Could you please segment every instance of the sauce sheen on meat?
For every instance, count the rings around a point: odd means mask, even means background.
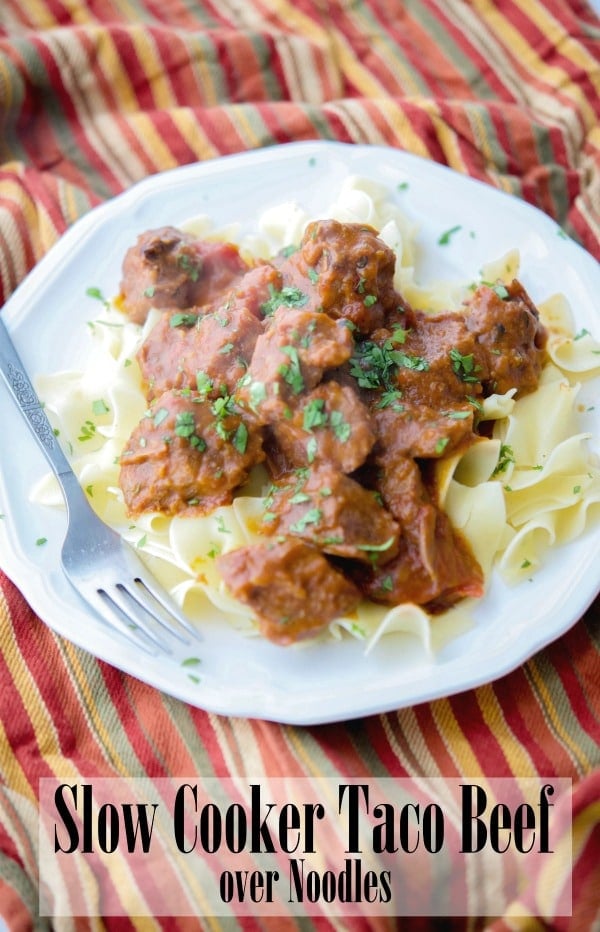
[[[326,220],[310,222],[298,248],[269,260],[246,263],[232,244],[199,240],[170,226],[142,234],[124,257],[120,306],[135,322],[142,323],[152,307],[162,314],[140,347],[138,358],[149,406],[121,457],[120,484],[129,514],[203,515],[234,500],[257,463],[264,463],[271,477],[257,543],[222,554],[216,563],[229,591],[249,608],[264,636],[282,646],[317,635],[335,618],[352,615],[362,597],[391,607],[409,601],[438,613],[463,598],[482,596],[484,579],[476,557],[440,507],[430,465],[477,442],[480,404],[489,395],[515,389],[517,396],[536,389],[544,360],[546,336],[536,308],[519,282],[480,285],[461,309],[430,314],[412,309],[394,285],[395,255],[370,225]]]

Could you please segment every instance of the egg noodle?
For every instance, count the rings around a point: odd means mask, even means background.
[[[600,470],[588,443],[591,435],[580,431],[578,394],[583,380],[600,375],[600,346],[586,330],[576,334],[567,299],[558,294],[536,303],[548,332],[547,358],[537,390],[515,401],[514,390],[484,399],[479,421],[492,421],[488,434],[466,450],[436,462],[439,504],[469,543],[488,580],[494,566],[510,583],[526,579],[541,565],[546,550],[579,536],[600,506]],[[216,568],[215,556],[262,539],[257,532],[269,478],[260,466],[232,502],[203,517],[175,517],[145,513],[133,521],[127,516],[119,483],[119,459],[132,431],[148,408],[135,353],[161,314],[152,310],[143,327],[131,322],[93,287],[88,293],[102,302],[101,312],[89,325],[92,348],[82,371],[63,371],[37,378],[37,389],[94,509],[102,519],[136,547],[159,578],[198,626],[224,621],[249,634],[257,630],[248,609],[228,594]],[[416,310],[458,310],[474,284],[436,283],[425,287],[417,281],[415,230],[384,185],[352,176],[344,182],[336,198],[320,216],[308,215],[295,203],[284,203],[263,212],[253,233],[240,235],[236,228],[215,228],[205,216],[186,223],[185,229],[202,238],[217,238],[239,243],[243,256],[266,258],[299,241],[309,220],[326,218],[371,224],[396,255],[396,288]],[[340,638],[344,632],[364,639],[369,650],[384,633],[401,630],[416,634],[427,648],[435,644],[432,629],[460,629],[470,605],[462,602],[432,623],[425,610],[409,603],[391,608],[363,600],[351,617],[337,619],[329,625],[329,634]],[[515,251],[481,269],[482,280],[509,282],[519,274],[519,254]],[[32,492],[34,502],[63,507],[63,498],[53,476],[45,476]]]

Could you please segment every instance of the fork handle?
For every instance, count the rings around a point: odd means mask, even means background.
[[[78,494],[76,488],[84,499],[85,498],[78,481],[56,438],[55,434],[39,399],[30,381],[19,355],[0,315],[0,371],[12,396],[46,457],[65,494],[70,496]]]

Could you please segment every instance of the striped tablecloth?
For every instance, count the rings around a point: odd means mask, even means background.
[[[0,301],[6,300],[30,269],[76,218],[146,175],[186,163],[278,143],[314,138],[395,146],[448,165],[539,206],[600,259],[600,20],[583,0],[213,0],[1,0],[0,11]],[[519,899],[531,918],[517,917],[516,903],[486,924],[493,929],[599,929],[600,923],[600,604],[598,600],[568,634],[500,681],[453,697],[345,724],[300,728],[208,714],[162,694],[57,637],[39,621],[9,579],[0,573],[0,792],[0,915],[11,932],[52,926],[38,917],[37,842],[38,779],[54,775],[74,782],[102,777],[213,775],[361,777],[567,777],[573,780],[573,918],[554,918],[552,894],[567,878],[532,874]],[[367,915],[351,920],[330,919],[324,916],[307,924],[292,920],[241,919],[243,928],[297,929],[482,928],[485,919],[382,919]],[[206,916],[198,919],[123,919],[56,920],[55,928],[233,928]],[[19,456],[3,436],[0,455],[6,464]]]

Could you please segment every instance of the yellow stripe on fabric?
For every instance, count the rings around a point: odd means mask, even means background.
[[[514,736],[508,725],[501,705],[492,685],[488,684],[477,689],[475,694],[485,723],[502,750],[512,773],[516,776],[524,778],[537,776],[537,770],[524,744]]]
[[[65,641],[59,645],[64,658],[67,673],[75,691],[78,695],[81,712],[89,728],[89,732],[97,738],[97,745],[101,756],[112,765],[120,764],[119,770],[122,774],[126,771],[122,757],[117,751],[111,736],[111,732],[107,727],[98,713],[98,697],[93,694],[91,688],[91,682],[88,672],[82,667],[80,651],[71,642]],[[115,720],[112,724],[114,733],[114,726],[118,721],[118,717],[115,711]]]
[[[449,756],[454,760],[457,772],[466,777],[473,777],[480,776],[483,772],[480,762],[471,749],[471,742],[462,730],[448,699],[440,699],[431,705],[432,714]]]
[[[474,137],[474,144],[478,151],[485,157],[487,173],[497,186],[508,193],[513,193],[513,185],[511,181],[505,174],[505,164],[498,166],[498,154],[506,163],[506,155],[500,147],[495,150],[492,144],[491,128],[486,125],[484,115],[479,107],[467,108],[467,115]]]
[[[87,82],[85,87],[80,86],[80,75],[88,73],[88,55],[80,42],[76,40],[76,34],[70,32],[58,38],[56,34],[49,48],[57,53],[55,57],[63,75],[65,86],[69,93],[81,127],[85,133],[90,144],[122,186],[127,186],[132,180],[147,173],[129,149],[123,151],[127,158],[124,162],[113,143],[114,139],[120,137],[118,129],[98,131],[99,116],[102,116],[102,123],[110,123],[114,128],[115,122],[110,116],[111,108],[108,101],[99,93],[99,85],[97,81]],[[122,67],[114,73],[106,76],[111,85],[120,91]],[[120,80],[115,80],[118,73]],[[110,40],[107,45],[113,46]]]
[[[578,773],[585,773],[591,769],[591,764],[588,758],[582,756],[581,750],[576,740],[571,737],[568,730],[563,724],[557,710],[555,700],[548,686],[547,678],[541,670],[537,660],[532,659],[525,669],[527,677],[531,680],[542,703],[542,711],[546,720],[551,727],[556,737],[560,739],[564,749],[568,752]]]
[[[528,83],[516,73],[512,59],[512,48],[510,39],[503,37],[494,20],[494,5],[490,5],[486,0],[479,0],[479,13],[474,7],[466,5],[462,0],[446,0],[446,14],[451,17],[457,29],[470,37],[488,63],[489,68],[520,104],[535,112],[537,120],[560,126],[565,143],[570,150],[569,157],[574,163],[579,159],[580,141],[578,133],[574,128],[578,119],[572,107],[560,101],[550,88],[542,90],[533,83]],[[481,8],[490,11],[489,23],[481,14]]]
[[[489,22],[496,34],[528,73],[547,85],[553,92],[558,90],[575,102],[588,127],[597,121],[593,109],[589,104],[581,87],[574,83],[567,71],[555,65],[548,65],[536,52],[534,48],[512,23],[503,15],[496,5],[488,0],[474,0],[474,8],[479,11],[483,20]]]
[[[132,111],[138,109],[138,102],[124,62],[120,53],[117,49],[110,29],[103,26],[92,33],[96,39],[97,51],[97,65],[102,72],[104,79],[109,86],[114,97],[118,110]],[[109,102],[104,102],[103,109],[113,109]],[[98,85],[94,80],[93,84]]]
[[[1,642],[3,646],[3,655],[16,691],[20,696],[27,714],[30,726],[34,734],[38,751],[41,756],[62,754],[57,732],[52,717],[48,712],[36,682],[24,660],[15,637],[9,610],[3,594],[0,600],[0,622]]]
[[[172,88],[165,66],[152,35],[148,30],[133,28],[130,33],[131,39],[143,69],[144,77],[148,85],[157,109],[169,109],[177,105],[177,100]]]
[[[192,111],[188,108],[181,107],[173,110],[170,115],[173,122],[188,145],[200,161],[207,160],[215,157],[220,153],[210,141],[199,124]]]
[[[151,117],[141,110],[138,114],[128,116],[130,124],[135,128],[135,134],[139,145],[147,154],[153,165],[158,169],[163,170],[176,167],[179,163],[155,126]],[[147,174],[147,170],[143,170],[143,175]]]
[[[191,36],[189,40],[190,61],[198,88],[198,97],[204,106],[215,106],[225,98],[225,94],[221,72],[216,66],[207,61],[206,50],[207,37],[201,36]]]
[[[373,17],[369,8],[361,2],[347,5],[346,13],[351,22],[355,23],[358,35],[367,39],[369,52],[376,55],[384,68],[388,71],[394,82],[402,87],[401,93],[406,96],[420,96],[428,93],[426,80],[415,80],[416,70],[405,64],[402,51],[393,40],[389,39],[385,31]]]
[[[431,154],[422,138],[413,128],[404,110],[394,102],[384,98],[378,98],[370,102],[384,118],[403,148],[414,154],[420,155],[426,158],[431,158]]]
[[[327,29],[299,10],[296,5],[285,0],[267,0],[268,18],[263,15],[261,7],[253,4],[241,3],[236,0],[221,0],[219,7],[220,12],[228,17],[237,28],[248,26],[259,31],[267,27],[273,28],[273,20],[278,21],[278,27],[286,32],[307,37],[319,44],[327,46],[328,42],[328,33]]]
[[[440,114],[438,106],[434,100],[424,100],[422,106],[423,110],[430,115],[433,123],[440,146],[443,151],[448,165],[453,168],[463,173],[467,172],[468,168],[462,156],[458,142],[458,134],[444,119]]]
[[[523,11],[524,15],[534,22],[542,33],[556,48],[560,48],[560,54],[571,61],[585,72],[597,93],[600,93],[600,62],[588,51],[584,45],[576,41],[554,17],[545,3],[541,3],[536,0],[514,0],[515,4]]]
[[[271,137],[271,133],[264,124],[256,111],[252,109],[246,104],[228,105],[226,113],[230,119],[230,121],[248,148],[256,148],[265,144],[266,139]],[[248,115],[253,114],[259,122],[263,130],[263,134],[257,134]]]
[[[3,195],[15,204],[24,219],[36,259],[54,243],[58,236],[58,231],[43,206],[32,199],[25,186],[25,180],[21,181],[22,173],[20,165],[9,164],[3,167],[4,173],[16,167],[14,180],[6,177],[1,180],[0,187]],[[6,237],[8,242],[12,243],[18,238],[21,242],[17,253],[14,249],[10,249],[20,279],[27,273],[25,244],[22,239],[21,233],[14,216],[7,210],[4,215],[5,219],[3,225],[8,226],[9,231]]]
[[[17,757],[13,754],[3,753],[0,759],[0,771],[4,783],[11,789],[23,796],[27,798],[30,802],[35,803],[37,799],[37,787],[32,787],[29,782],[26,774],[21,766]],[[0,745],[4,748],[9,748],[9,739],[6,733],[3,722],[0,719]],[[0,614],[3,610],[3,606],[0,603]]]

